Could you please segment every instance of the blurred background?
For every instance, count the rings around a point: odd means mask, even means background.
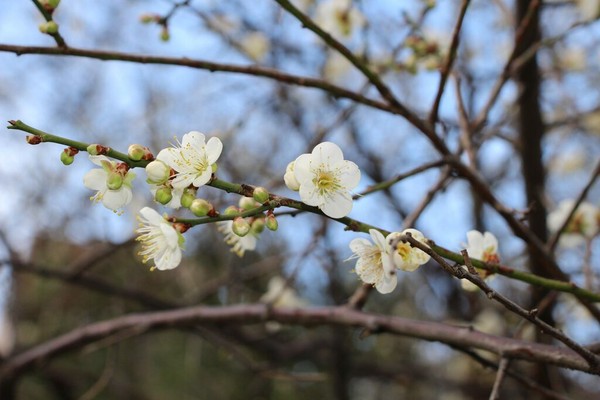
[[[2,317],[0,345],[4,358],[85,324],[133,312],[166,309],[196,304],[223,305],[258,302],[273,276],[286,276],[304,305],[320,306],[343,304],[360,285],[347,243],[365,235],[345,231],[340,224],[309,214],[279,216],[279,231],[262,233],[255,251],[240,258],[233,254],[214,225],[202,225],[187,232],[185,258],[179,269],[153,273],[139,260],[134,235],[136,213],[145,205],[173,214],[152,201],[142,170],[136,171],[134,199],[122,216],[88,200],[94,193],[83,186],[82,177],[94,166],[82,152],[68,168],[58,161],[63,147],[51,143],[30,147],[23,132],[5,129],[0,138],[0,242]],[[362,171],[360,190],[440,158],[427,139],[402,118],[312,89],[258,77],[172,66],[0,52],[0,120],[20,120],[43,131],[89,143],[100,143],[124,152],[131,143],[145,144],[156,153],[193,129],[220,138],[224,145],[217,176],[233,182],[264,186],[274,193],[297,198],[282,182],[287,164],[322,141],[334,141]],[[252,326],[209,326],[109,338],[38,366],[19,377],[15,394],[18,399],[229,399],[325,398],[348,399],[412,398],[487,399],[496,374],[459,350],[444,345],[385,335],[360,338],[359,333],[337,327]],[[69,47],[206,60],[224,64],[264,66],[296,75],[314,77],[377,99],[361,73],[273,1],[153,0],[102,1],[63,0],[53,15]],[[545,205],[550,212],[563,200],[576,197],[589,180],[600,154],[600,77],[598,1],[551,1],[541,4],[540,25],[544,40],[538,54],[541,83],[540,104],[546,129],[542,144],[542,161],[546,172]],[[456,1],[296,1],[292,2],[376,70],[405,105],[424,117],[432,106],[460,4]],[[493,232],[499,239],[502,262],[520,268],[526,268],[525,247],[496,212],[482,203],[467,183],[442,168],[432,168],[355,202],[351,217],[389,231],[402,229],[407,222],[444,247],[459,251],[469,229]],[[473,326],[496,335],[523,335],[518,319],[477,293],[461,291],[460,283],[432,264],[412,274],[399,274],[399,286],[391,295],[371,294],[366,311]],[[472,1],[466,15],[455,66],[466,113],[473,118],[483,107],[513,48],[515,30],[514,1]],[[473,142],[477,168],[500,200],[508,207],[523,211],[528,207],[518,153],[517,84],[509,80]],[[0,44],[55,47],[54,40],[37,29],[45,20],[30,0],[3,3],[0,18]],[[584,344],[600,341],[598,323],[569,296],[560,296],[552,315],[564,332]],[[557,250],[557,261],[573,281],[584,286],[582,259],[598,274],[598,239],[584,245]],[[451,78],[441,102],[438,130],[453,151],[462,144],[455,80]],[[599,394],[597,381],[584,374],[554,371],[557,384],[573,396]],[[527,286],[499,277],[489,284],[517,302],[526,302],[530,295]],[[238,196],[204,186],[198,193],[221,210],[238,203]],[[502,396],[524,396],[528,389],[508,380]],[[599,205],[600,186],[594,185],[586,200]],[[533,367],[525,363],[514,368],[526,371]]]

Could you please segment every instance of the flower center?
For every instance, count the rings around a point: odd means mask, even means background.
[[[409,258],[409,255],[412,249],[412,247],[407,243],[401,242],[397,244],[396,250],[399,256],[405,261]]]
[[[331,171],[328,171],[321,169],[317,173],[314,182],[315,185],[318,189],[321,195],[333,192],[339,189],[340,185],[339,185],[335,176]]]
[[[491,249],[486,249],[484,252],[482,257],[484,262],[489,263],[493,263],[497,264],[500,262],[499,255]]]

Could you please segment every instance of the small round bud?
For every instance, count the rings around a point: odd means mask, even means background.
[[[132,160],[134,161],[138,161],[142,160],[146,152],[145,147],[139,144],[133,144],[128,147],[128,157]]]
[[[90,155],[94,156],[96,155],[100,155],[101,153],[102,146],[98,144],[91,144],[87,146],[86,150]]]
[[[243,237],[247,235],[250,231],[251,227],[247,220],[246,219],[242,217],[237,217],[233,220],[232,229],[233,233],[237,235],[238,236]]]
[[[242,210],[246,211],[251,210],[257,207],[257,205],[254,199],[250,197],[241,197],[239,201],[239,206]]]
[[[251,231],[256,234],[259,234],[264,231],[265,226],[265,222],[264,218],[255,218],[251,225]]]
[[[60,0],[40,0],[40,4],[42,5],[44,9],[50,13],[52,13],[58,6],[60,2]]]
[[[269,214],[266,219],[265,226],[266,224],[267,229],[271,230],[272,231],[276,231],[278,228],[278,222],[273,214]]]
[[[172,199],[173,198],[171,189],[165,186],[163,186],[158,189],[155,194],[155,201],[156,201],[161,204],[165,205],[169,203]]]
[[[107,180],[106,182],[108,189],[113,190],[117,190],[121,188],[123,184],[123,175],[117,172],[109,172],[107,176]]]
[[[262,204],[269,200],[269,192],[263,187],[256,187],[253,192],[253,199],[259,203]]]
[[[40,24],[39,27],[40,32],[52,35],[57,33],[58,31],[58,24],[54,21],[52,20],[45,23]]]
[[[185,188],[181,197],[181,205],[186,208],[190,208],[190,207],[192,203],[195,199],[197,190],[194,188]]]
[[[170,34],[168,29],[165,25],[161,31],[160,38],[162,41],[166,42],[170,40]]]
[[[169,179],[170,175],[170,167],[160,160],[156,160],[149,163],[145,168],[147,176],[147,182],[151,184],[161,184],[165,182]]]
[[[238,214],[239,214],[240,210],[236,207],[234,206],[230,206],[226,208],[223,213],[224,216],[234,216]]]
[[[71,165],[74,161],[74,156],[69,154],[69,153],[66,148],[65,151],[61,152],[60,158],[61,162],[65,165]]]
[[[290,189],[294,191],[298,191],[300,186],[300,185],[295,176],[294,169],[295,162],[293,161],[287,165],[285,174],[284,175],[284,179],[286,186]]]
[[[211,210],[212,206],[208,201],[204,199],[196,198],[191,203],[189,207],[190,210],[195,216],[200,217],[206,216],[209,212]]]
[[[27,135],[26,138],[27,143],[32,145],[36,145],[41,143],[42,142],[42,138],[40,136],[32,135]]]

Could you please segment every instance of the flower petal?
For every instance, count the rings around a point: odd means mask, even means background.
[[[341,218],[347,216],[351,212],[353,205],[352,198],[348,192],[335,192],[331,198],[328,198],[326,202],[319,207],[324,214],[332,218]]]
[[[315,147],[312,152],[312,158],[313,162],[317,165],[324,164],[332,166],[344,159],[342,150],[335,144],[331,142],[323,142],[316,146]]]
[[[84,185],[89,189],[93,190],[102,191],[107,189],[106,185],[107,175],[106,171],[102,169],[94,168],[86,173],[83,179]]]
[[[216,137],[211,137],[208,141],[205,148],[207,160],[209,165],[213,164],[217,161],[221,154],[223,147],[223,145],[220,139]]]

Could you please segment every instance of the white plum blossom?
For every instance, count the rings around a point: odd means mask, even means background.
[[[558,242],[564,247],[574,247],[584,243],[597,235],[600,230],[600,208],[588,202],[581,202],[562,233]],[[560,229],[575,206],[575,200],[569,199],[561,202],[556,210],[552,211],[548,216],[548,227],[550,231],[554,233]]]
[[[147,177],[147,181],[149,184],[153,184],[157,185],[165,182],[169,179],[170,175],[170,167],[162,161],[158,160],[154,160],[146,165],[145,169]]]
[[[299,194],[302,201],[308,205],[316,206],[326,215],[332,218],[341,218],[349,214],[352,209],[352,198],[350,191],[358,185],[361,176],[358,166],[353,162],[344,160],[342,151],[336,144],[329,142],[323,142],[315,147],[311,154],[301,154],[294,162],[293,169],[295,177],[299,185]]]
[[[486,231],[483,234],[476,230],[467,231],[467,242],[464,246],[470,258],[479,260],[488,263],[499,263],[500,259],[498,251],[498,239],[491,233]],[[461,285],[464,290],[470,291],[474,291],[478,289],[478,287],[467,279],[461,279]],[[478,269],[477,272],[482,279],[488,280],[495,276],[486,270]]]
[[[270,49],[270,41],[268,37],[261,32],[252,32],[243,37],[240,43],[241,47],[251,59],[258,62],[263,60],[269,51]]]
[[[376,290],[383,294],[389,293],[393,291],[397,284],[395,269],[390,256],[390,248],[386,239],[378,230],[370,229],[369,233],[373,242],[363,238],[357,238],[352,240],[349,245],[354,254],[347,260],[357,259],[356,265],[354,270],[362,281],[375,286]]]
[[[140,235],[135,239],[141,242],[142,249],[138,254],[143,257],[142,261],[145,263],[151,259],[153,259],[155,266],[151,269],[168,270],[176,268],[180,264],[182,257],[182,250],[184,246],[184,237],[166,219],[153,209],[148,207],[143,207],[140,211],[138,218],[140,225],[136,232]]]
[[[416,247],[412,247],[410,243],[400,240],[400,237],[408,233],[416,240],[424,244],[427,244],[427,240],[421,232],[415,229],[410,228],[400,232],[393,232],[386,238],[387,243],[391,245],[391,258],[394,265],[399,269],[410,272],[414,271],[420,266],[426,263],[430,260],[430,256],[426,253]]]
[[[278,276],[273,276],[269,282],[267,291],[261,297],[259,301],[262,303],[270,304],[274,307],[296,308],[303,307],[307,305],[306,301],[299,297],[295,289],[289,285],[284,277]]]
[[[353,6],[351,0],[327,0],[319,3],[316,12],[315,21],[322,29],[338,39],[351,37],[354,30],[365,25],[365,18],[361,12]]]
[[[129,170],[125,172],[123,168],[118,168],[118,163],[113,161],[102,155],[90,155],[89,158],[93,163],[102,167],[90,170],[83,178],[84,185],[89,189],[98,191],[95,195],[90,198],[93,202],[101,202],[105,207],[114,211],[120,214],[124,211],[121,209],[132,201],[132,194],[131,183],[136,174]]]
[[[255,250],[257,244],[258,234],[252,229],[243,237],[238,236],[233,230],[233,221],[228,220],[226,221],[221,221],[217,222],[217,229],[225,235],[225,242],[232,247],[231,251],[235,253],[239,257],[243,257],[246,251],[251,251]]]
[[[210,181],[212,173],[212,167],[216,162],[222,151],[222,142],[216,137],[211,138],[206,142],[205,134],[195,131],[191,131],[183,136],[182,141],[179,147],[174,147],[161,150],[157,156],[156,159],[165,163],[176,172],[171,182],[173,188],[185,188],[191,185],[198,187],[202,186]]]

